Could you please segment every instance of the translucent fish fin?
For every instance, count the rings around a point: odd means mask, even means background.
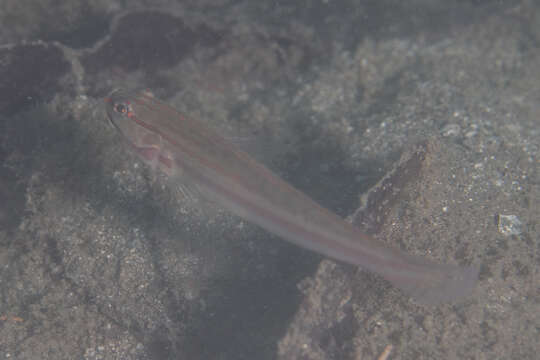
[[[462,300],[471,294],[476,285],[478,278],[479,269],[474,266],[461,266],[446,264],[441,264],[433,263],[427,260],[411,256],[418,265],[425,265],[425,271],[420,275],[407,277],[407,272],[398,272],[384,274],[384,277],[395,286],[411,297],[420,304],[433,305],[456,302]]]
[[[192,188],[194,187],[189,187],[183,184],[175,184],[174,189],[176,195],[178,199],[183,199],[192,203],[195,203],[199,201],[201,197],[197,190],[198,189]]]

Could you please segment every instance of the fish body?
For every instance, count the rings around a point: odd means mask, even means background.
[[[318,204],[310,198],[280,178],[239,148],[202,123],[186,117],[176,110],[145,92],[131,93],[117,89],[106,98],[108,116],[112,124],[141,159],[151,167],[164,172],[174,181],[196,187],[203,196],[251,222],[291,242],[320,254],[364,268],[381,276],[420,303],[435,304],[460,300],[472,291],[477,281],[478,269],[473,266],[460,266],[436,263],[424,258],[411,255],[387,246],[364,233],[358,228]]]

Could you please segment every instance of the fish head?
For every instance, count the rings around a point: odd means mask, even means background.
[[[136,147],[143,146],[156,146],[161,144],[161,137],[157,135],[153,122],[156,111],[152,111],[152,106],[148,102],[149,95],[145,92],[131,92],[120,89],[112,91],[105,99],[106,110],[110,124],[130,143]]]
[[[133,122],[135,115],[133,104],[134,96],[128,92],[122,89],[115,89],[105,99],[107,116],[110,124],[119,132],[123,135],[128,137],[130,131],[129,129],[133,127]]]

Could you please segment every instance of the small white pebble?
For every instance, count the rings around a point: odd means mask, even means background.
[[[474,130],[467,132],[465,135],[465,137],[469,138],[474,137],[477,133],[477,131],[475,130]]]
[[[508,215],[498,214],[498,228],[499,232],[507,236],[513,235],[517,235],[521,234],[522,230],[522,223],[516,215]]]
[[[444,137],[447,137],[456,136],[460,134],[461,130],[460,126],[457,124],[447,124],[442,128],[441,132]]]

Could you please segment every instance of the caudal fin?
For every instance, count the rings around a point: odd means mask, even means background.
[[[406,271],[403,273],[385,274],[385,278],[419,303],[427,305],[434,305],[459,301],[470,295],[475,287],[478,279],[479,268],[472,266],[458,266],[447,264],[430,263],[424,263],[425,271],[421,276],[408,277]]]

